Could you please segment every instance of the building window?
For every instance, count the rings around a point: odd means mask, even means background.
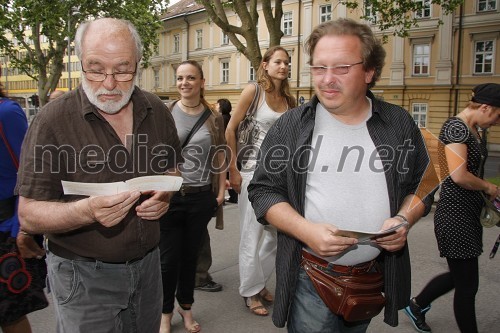
[[[320,6],[320,23],[326,22],[331,20],[332,8],[331,4],[327,4],[327,5]]]
[[[479,12],[489,11],[493,11],[497,9],[497,1],[495,0],[478,0],[477,5],[478,3],[478,7],[477,7]]]
[[[491,74],[493,69],[493,65],[494,53],[493,54],[494,46],[494,40],[485,40],[481,41],[475,41],[474,68],[474,74]]]
[[[293,17],[292,12],[285,12],[284,14],[283,12],[282,26],[282,30],[285,36],[291,36],[292,34],[292,23]]]
[[[413,75],[429,75],[430,55],[430,44],[414,44],[413,47]]]
[[[288,66],[288,79],[290,80],[292,77],[292,66],[291,61]]]
[[[427,112],[428,108],[428,104],[426,103],[413,103],[412,106],[412,115],[415,122],[419,128],[425,128],[426,126]]]
[[[364,5],[365,11],[364,10],[366,20],[371,22],[372,23],[376,23],[377,21],[377,16],[372,4],[368,1],[365,1]]]
[[[230,43],[229,36],[225,33],[223,31],[222,36],[222,45],[228,45]]]
[[[223,60],[225,61],[221,61],[221,83],[227,84],[228,82],[229,84],[229,61],[227,60]]]
[[[158,68],[154,69],[153,68],[154,74],[154,88],[156,89],[160,87],[160,72]]]
[[[429,0],[417,0],[415,1],[417,5],[421,6],[415,13],[415,17],[418,18],[430,18],[431,16],[431,1]]]
[[[173,53],[179,53],[180,51],[180,35],[178,34],[176,34],[172,37],[174,37],[174,42]]]
[[[137,84],[141,89],[143,84],[142,76],[143,72],[142,70],[138,70],[136,76],[137,74]]]
[[[197,49],[201,49],[202,48],[203,36],[203,32],[200,28],[200,30],[196,30],[196,47]]]
[[[255,70],[252,66],[250,62],[249,63],[249,73],[248,80],[251,81],[256,81],[256,72]]]

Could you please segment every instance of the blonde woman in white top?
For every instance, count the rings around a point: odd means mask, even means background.
[[[245,117],[247,111],[256,93],[257,86],[248,84],[243,91],[226,130],[226,137],[227,143],[232,152],[229,168],[230,182],[233,189],[239,193],[240,225],[239,267],[240,273],[240,295],[245,299],[245,303],[252,313],[261,316],[270,314],[264,304],[273,302],[273,295],[266,288],[266,283],[273,271],[275,263],[277,239],[275,230],[265,229],[263,225],[257,222],[253,209],[248,199],[247,187],[253,175],[253,171],[257,162],[255,158],[246,160],[239,171],[237,163],[237,153],[238,127]],[[279,46],[268,48],[257,71],[258,81],[258,86],[261,92],[257,110],[254,115],[254,119],[257,123],[260,131],[254,147],[259,148],[267,132],[274,122],[286,111],[296,106],[295,98],[290,94],[288,79],[290,57],[285,49]]]

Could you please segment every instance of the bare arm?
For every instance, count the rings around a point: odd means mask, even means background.
[[[30,233],[38,234],[43,233],[58,233],[70,231],[95,222],[98,222],[107,227],[113,226],[119,223],[126,215],[131,208],[140,197],[140,192],[135,191],[133,192],[123,192],[115,195],[90,197],[72,202],[62,202],[40,201],[20,196],[18,213],[20,222],[22,229]]]
[[[255,86],[251,84],[246,86],[242,92],[239,100],[232,114],[225,133],[227,144],[230,150],[229,170],[230,182],[232,188],[239,194],[241,190],[241,176],[237,168],[237,147],[236,143],[238,126],[244,118],[254,96],[256,91]]]
[[[219,182],[218,186],[219,190],[218,194],[217,195],[217,201],[220,206],[224,201],[226,185],[226,177],[227,171],[223,171],[225,172],[220,172],[218,180]],[[217,167],[218,170],[227,170],[226,159],[226,155],[222,152],[218,152],[217,155],[218,166]]]
[[[357,242],[355,238],[336,236],[334,235],[337,230],[335,226],[325,223],[321,224],[313,223],[307,220],[299,214],[287,202],[281,202],[272,206],[266,213],[265,218],[269,223],[273,225],[281,231],[299,240],[307,245],[317,254],[323,256],[331,256],[338,255]]]
[[[467,151],[467,147],[465,144],[455,143],[445,145],[445,151],[446,159],[451,178],[458,185],[466,189],[471,190],[483,191],[492,199],[499,195],[497,186],[470,173],[467,169],[467,163],[466,163],[468,155]]]
[[[397,251],[404,247],[407,240],[407,235],[410,227],[416,223],[424,214],[425,210],[425,205],[417,195],[407,195],[405,198],[397,214],[403,217],[395,216],[385,220],[381,230],[385,230],[397,225],[405,221],[408,221],[408,226],[399,228],[395,232],[383,237],[376,238],[376,243],[381,247],[390,252]]]

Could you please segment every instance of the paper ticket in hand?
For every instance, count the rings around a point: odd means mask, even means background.
[[[403,222],[388,229],[376,232],[359,231],[355,230],[339,229],[335,232],[335,236],[349,237],[358,239],[358,243],[368,241],[380,236],[386,235],[391,233],[395,231],[407,223]]]
[[[65,181],[61,181],[65,195],[79,195],[90,196],[113,195],[121,192],[137,190],[138,191],[179,191],[183,181],[182,177],[174,176],[158,175],[156,176],[146,176],[134,178],[126,181],[107,183],[88,183]]]

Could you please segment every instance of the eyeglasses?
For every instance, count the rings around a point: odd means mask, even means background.
[[[87,79],[87,80],[95,82],[101,82],[105,81],[108,75],[111,75],[115,81],[120,82],[126,82],[131,81],[134,77],[136,73],[137,69],[137,62],[136,64],[135,71],[131,72],[123,71],[125,72],[117,72],[109,73],[94,71],[87,71],[83,70],[83,63],[82,66],[82,71]]]
[[[314,75],[318,76],[322,76],[326,74],[329,69],[331,69],[334,75],[344,75],[349,73],[351,67],[356,65],[363,64],[363,61],[360,62],[348,65],[326,66],[310,66],[311,73]]]

